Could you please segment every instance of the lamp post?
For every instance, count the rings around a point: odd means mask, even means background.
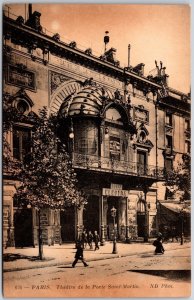
[[[115,224],[116,212],[116,208],[113,206],[111,210],[111,215],[113,218],[114,233],[113,244],[113,249],[112,254],[116,254],[118,253],[117,250],[116,235]]]
[[[181,225],[181,240],[180,245],[183,245],[184,243],[184,210],[183,207],[180,211],[180,215]]]
[[[70,122],[69,135],[69,149],[71,158],[71,162],[73,160],[74,144],[74,133],[73,122],[71,118]]]

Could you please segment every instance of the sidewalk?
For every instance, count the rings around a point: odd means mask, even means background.
[[[3,268],[4,272],[18,271],[23,270],[53,266],[62,265],[71,265],[76,251],[75,244],[63,244],[62,246],[58,245],[50,246],[44,245],[43,252],[45,259],[41,261],[37,258],[38,254],[38,246],[35,248],[18,248],[10,247],[3,250]],[[99,260],[103,260],[113,258],[117,258],[125,256],[129,256],[146,253],[149,254],[153,254],[155,247],[153,246],[151,241],[148,243],[133,243],[129,244],[121,243],[117,243],[117,248],[118,254],[112,254],[113,246],[112,242],[107,241],[105,245],[100,247],[100,249],[96,251],[86,248],[84,252],[84,256],[87,262]],[[164,247],[166,251],[181,249],[188,249],[192,246],[190,242],[183,243],[185,245],[181,245],[177,242],[172,243],[170,242],[168,243],[164,243]]]

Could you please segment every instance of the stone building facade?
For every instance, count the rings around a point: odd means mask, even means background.
[[[165,72],[165,68],[156,66],[156,75],[146,77],[144,73],[144,64],[140,64],[134,67],[121,68],[115,57],[116,50],[112,48],[106,51],[103,56],[99,57],[94,56],[91,49],[79,50],[75,41],[67,44],[60,40],[60,35],[49,36],[44,33],[41,26],[40,13],[35,11],[30,16],[26,24],[21,16],[14,20],[10,16],[4,15],[3,42],[3,93],[11,95],[13,100],[12,104],[25,114],[38,114],[39,109],[46,105],[50,114],[61,115],[64,119],[64,127],[61,131],[60,136],[69,145],[69,149],[80,186],[88,197],[88,205],[76,211],[73,206],[64,212],[48,210],[42,211],[41,215],[44,243],[51,244],[75,240],[84,228],[92,231],[96,230],[100,232],[102,245],[107,239],[112,239],[114,233],[113,222],[111,211],[112,207],[116,207],[116,226],[118,239],[128,241],[155,236],[158,231],[157,202],[165,200],[164,169],[169,168],[182,158],[183,154],[189,152],[190,134],[190,96],[172,89],[168,85],[168,76]],[[37,244],[38,217],[35,210],[27,208],[21,213],[13,202],[13,195],[19,182],[5,171],[4,178],[3,221],[3,233],[4,245],[18,245],[29,246]],[[30,136],[31,126],[22,122],[14,125],[7,138],[11,146],[13,156],[20,161],[25,153],[25,145]]]

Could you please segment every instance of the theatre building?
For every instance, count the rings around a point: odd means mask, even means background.
[[[3,92],[7,95],[11,95],[13,105],[25,115],[38,114],[39,109],[46,105],[50,114],[62,117],[64,122],[59,134],[61,139],[67,144],[77,176],[80,188],[87,194],[87,204],[79,210],[72,207],[63,212],[48,210],[43,211],[41,217],[43,232],[44,243],[49,245],[69,241],[74,241],[84,229],[93,231],[97,230],[100,234],[102,243],[113,238],[113,229],[114,220],[118,240],[125,241],[133,241],[140,239],[147,241],[149,237],[154,237],[159,229],[157,214],[158,202],[167,201],[163,175],[165,168],[172,168],[174,162],[189,150],[190,95],[171,89],[168,84],[168,76],[165,72],[165,67],[156,65],[153,74],[149,76],[144,76],[144,64],[122,68],[116,57],[116,48],[105,50],[104,54],[99,57],[92,54],[92,49],[80,50],[76,42],[64,43],[58,34],[48,35],[41,25],[41,14],[35,10],[26,22],[21,16],[15,17],[5,11],[3,34],[3,63],[4,73]],[[22,213],[13,201],[13,197],[16,188],[19,184],[16,177],[5,171],[4,176],[3,218],[3,237],[4,245],[17,245],[31,246],[37,244],[38,223],[36,212],[33,208],[25,208]],[[26,151],[26,142],[30,137],[32,124],[22,123],[14,124],[7,138],[11,146],[13,157],[21,161]],[[111,213],[112,207],[116,209],[115,221]],[[104,41],[108,44],[108,35]]]

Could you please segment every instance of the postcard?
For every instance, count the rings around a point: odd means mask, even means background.
[[[189,297],[191,293],[191,127],[190,54],[190,6],[183,4],[143,4],[64,4],[12,3],[3,5],[3,62],[2,66],[3,156],[3,297],[8,298],[96,298],[130,298]]]

